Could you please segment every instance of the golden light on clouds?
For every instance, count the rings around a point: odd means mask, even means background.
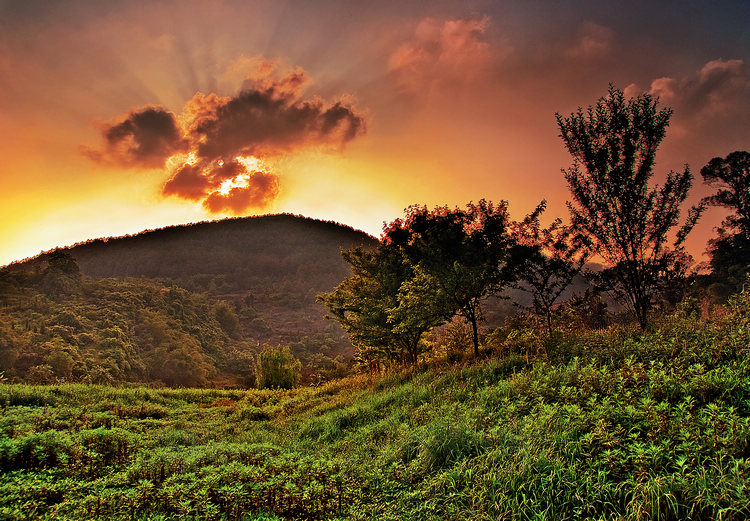
[[[233,74],[240,65],[246,66],[245,78],[237,92],[231,96],[197,92],[185,104],[179,116],[163,107],[149,106],[135,108],[101,127],[102,143],[97,147],[81,146],[81,152],[88,158],[104,165],[160,169],[167,175],[162,194],[200,203],[207,212],[238,215],[269,208],[279,193],[280,177],[268,167],[268,160],[310,147],[340,151],[348,143],[365,132],[365,119],[351,103],[342,98],[328,102],[317,96],[303,97],[302,91],[311,78],[299,67],[280,73],[278,63],[259,58],[239,60],[232,65]]]

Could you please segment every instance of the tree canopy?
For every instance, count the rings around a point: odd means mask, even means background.
[[[423,206],[414,206],[407,208],[405,218],[396,220],[385,227],[383,239],[386,244],[402,251],[412,264],[417,265],[426,273],[430,275],[444,300],[441,306],[443,318],[447,320],[457,314],[465,318],[472,327],[473,346],[475,355],[479,354],[479,340],[478,323],[481,317],[481,301],[489,295],[497,292],[517,278],[521,257],[518,244],[511,232],[512,228],[506,200],[495,204],[484,199],[475,204],[469,203],[464,209],[440,207],[430,210]]]
[[[441,306],[444,299],[437,294],[439,290],[424,270],[417,269],[399,250],[385,243],[381,243],[376,250],[367,250],[359,247],[341,252],[343,257],[351,267],[352,276],[345,279],[331,292],[319,295],[318,300],[326,305],[332,318],[336,319],[350,336],[351,341],[359,349],[359,357],[362,362],[372,362],[400,360],[414,364],[418,356],[426,347],[422,335],[443,321],[444,311]]]

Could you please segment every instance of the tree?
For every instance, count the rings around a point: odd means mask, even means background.
[[[297,385],[299,379],[301,364],[299,360],[292,354],[288,345],[278,346],[273,346],[265,344],[257,357],[255,371],[256,381],[256,385],[259,389],[268,388],[291,389]]]
[[[74,258],[69,254],[59,250],[55,250],[47,255],[48,266],[44,271],[42,281],[42,287],[46,293],[55,296],[62,296],[74,294],[80,292],[81,286],[81,274],[78,266]]]
[[[427,347],[423,341],[424,334],[443,321],[444,312],[438,307],[444,300],[437,292],[436,286],[425,272],[417,270],[398,249],[389,244],[381,243],[376,250],[367,250],[359,247],[341,252],[344,259],[350,266],[353,275],[344,280],[331,292],[317,296],[318,300],[324,303],[331,314],[330,318],[336,319],[350,336],[351,341],[358,349],[360,359],[365,362],[392,361],[399,358],[412,364],[416,363],[419,354]]]
[[[701,175],[705,183],[718,188],[716,193],[703,199],[707,204],[724,207],[729,209],[734,213],[725,219],[724,226],[743,234],[750,240],[750,153],[746,151],[737,151],[729,154],[726,158],[715,157],[705,166],[701,170]]]
[[[709,278],[711,285],[711,293],[720,298],[725,298],[742,288],[746,282],[748,273],[750,269],[750,238],[743,233],[729,233],[723,228],[719,228],[717,237],[709,241],[708,251],[710,258],[711,274]]]
[[[571,226],[565,226],[558,217],[547,228],[541,228],[537,215],[518,224],[516,234],[525,245],[529,246],[528,255],[524,264],[521,280],[527,284],[518,285],[519,288],[532,294],[534,311],[538,314],[543,314],[546,318],[548,335],[552,336],[552,310],[565,290],[569,287],[575,277],[580,274],[590,255],[591,245],[585,236],[579,233]]]
[[[472,338],[475,357],[479,355],[479,338],[478,323],[481,317],[481,301],[489,295],[498,292],[517,277],[521,257],[516,241],[511,235],[511,222],[508,215],[507,202],[502,201],[497,205],[482,199],[478,204],[467,204],[466,209],[438,207],[431,211],[423,206],[414,206],[407,208],[405,218],[396,220],[385,227],[383,237],[385,243],[401,251],[410,262],[432,278],[439,296],[443,301],[436,309],[445,321],[457,314],[463,316],[472,327]]]
[[[708,251],[711,257],[710,263],[712,268],[713,290],[721,295],[726,296],[744,283],[750,266],[750,153],[743,151],[735,151],[724,158],[716,157],[700,170],[705,183],[719,188],[716,193],[703,199],[706,204],[728,208],[733,212],[723,222],[718,231],[718,236],[710,241]]]
[[[664,137],[672,112],[670,108],[659,109],[657,100],[647,93],[626,100],[623,91],[610,86],[608,94],[584,112],[581,108],[567,117],[556,114],[560,135],[574,160],[573,167],[563,171],[573,199],[568,205],[574,223],[591,237],[596,253],[609,265],[597,280],[606,289],[629,305],[643,330],[647,327],[649,311],[656,297],[660,273],[671,270],[672,264],[686,237],[696,223],[704,205],[691,208],[684,223],[676,232],[672,248],[667,247],[668,235],[679,222],[681,209],[692,183],[692,175],[687,167],[682,173],[669,172],[663,186],[649,187],[657,149]]]

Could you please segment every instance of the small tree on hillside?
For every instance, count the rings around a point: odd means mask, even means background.
[[[545,316],[548,333],[551,337],[553,331],[552,320],[553,308],[575,277],[580,274],[590,255],[591,245],[585,236],[577,232],[573,227],[564,225],[561,219],[555,219],[547,228],[541,228],[538,215],[519,224],[516,234],[523,243],[529,246],[528,253],[521,277],[523,283],[517,287],[532,294],[534,312]]]
[[[358,348],[360,361],[366,362],[401,360],[415,365],[420,353],[427,347],[423,341],[424,334],[442,322],[445,314],[440,307],[444,299],[439,295],[437,287],[424,271],[419,271],[403,256],[402,252],[388,244],[381,243],[375,251],[356,248],[342,252],[343,259],[350,265],[353,275],[343,281],[331,292],[317,296],[326,305],[332,318],[336,319],[350,336],[352,343]]]
[[[213,314],[223,331],[230,337],[235,339],[240,337],[240,323],[235,309],[233,305],[225,301],[219,301],[213,308]]]
[[[703,206],[690,208],[686,221],[677,232],[672,248],[667,247],[668,234],[678,223],[681,209],[692,183],[692,175],[687,168],[681,173],[670,172],[663,186],[650,189],[649,181],[652,176],[656,150],[663,139],[672,113],[670,109],[658,109],[656,100],[647,93],[626,100],[622,91],[610,86],[608,94],[585,112],[581,109],[567,117],[556,114],[561,137],[574,159],[573,167],[563,171],[573,198],[568,204],[574,223],[592,238],[596,252],[609,266],[596,281],[629,305],[642,328],[646,328],[661,273],[672,269],[672,264],[686,237],[699,218]]]
[[[50,295],[57,297],[79,293],[81,289],[81,283],[82,277],[77,263],[71,255],[60,250],[56,250],[47,255],[48,267],[44,270],[41,285],[43,290]]]
[[[463,316],[472,327],[474,355],[479,356],[479,335],[478,326],[481,316],[481,301],[489,295],[498,292],[517,277],[520,263],[519,247],[511,233],[511,225],[505,200],[495,204],[481,199],[478,204],[468,204],[466,209],[440,207],[430,210],[423,206],[413,206],[407,209],[405,218],[396,220],[384,228],[383,242],[401,250],[409,261],[431,277],[443,302],[438,308],[442,312],[444,321],[457,314]]]
[[[289,346],[273,346],[265,344],[258,355],[255,368],[256,386],[260,389],[268,388],[291,389],[298,384],[301,366],[301,362],[291,353]]]

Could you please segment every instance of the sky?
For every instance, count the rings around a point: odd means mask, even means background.
[[[573,163],[559,136],[555,114],[566,115],[595,103],[612,84],[630,96],[649,92],[674,111],[667,136],[657,154],[654,182],[688,166],[695,175],[691,203],[711,193],[698,172],[712,158],[750,147],[750,1],[659,1],[389,1],[377,2],[323,1],[140,0],[113,2],[94,0],[0,0],[0,266],[57,247],[101,237],[119,236],[172,225],[237,216],[285,212],[341,222],[377,236],[411,204],[460,206],[481,199],[509,201],[512,217],[520,219],[546,198],[545,218],[567,217],[568,190],[561,171]],[[687,241],[688,250],[699,259],[727,211],[710,209]]]

